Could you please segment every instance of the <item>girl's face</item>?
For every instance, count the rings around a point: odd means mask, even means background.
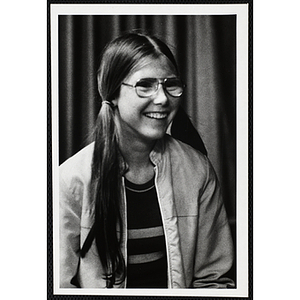
[[[135,88],[125,85],[121,85],[119,97],[112,102],[116,105],[116,115],[120,137],[129,141],[137,140],[148,143],[154,141],[163,137],[170,123],[173,119],[178,109],[180,98],[173,97],[165,93],[161,84],[158,84],[158,90],[153,95],[145,98],[137,95]],[[134,86],[139,79],[146,78],[165,78],[176,77],[175,71],[166,58],[163,57],[158,59],[148,59],[142,67],[128,75],[123,82]]]

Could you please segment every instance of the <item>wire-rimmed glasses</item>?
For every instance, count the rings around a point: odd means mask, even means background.
[[[185,86],[185,84],[180,80],[182,79],[175,77],[171,77],[173,78],[144,78],[137,80],[137,82],[133,85],[123,82],[121,83],[124,85],[130,87],[135,88],[136,92],[138,96],[143,98],[152,96],[153,95],[158,91],[159,84],[161,84],[162,85],[165,92],[172,97],[176,97],[176,98],[180,97],[183,93]]]

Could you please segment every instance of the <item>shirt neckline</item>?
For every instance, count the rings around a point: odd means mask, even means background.
[[[148,190],[154,187],[154,180],[155,176],[153,176],[148,182],[141,184],[136,184],[130,181],[124,177],[125,181],[125,187],[130,190],[137,191],[143,191]]]

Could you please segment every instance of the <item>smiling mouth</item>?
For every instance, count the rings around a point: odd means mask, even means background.
[[[149,118],[154,119],[163,119],[167,118],[168,114],[166,113],[162,113],[154,112],[156,113],[151,112],[153,113],[148,113],[144,114]]]

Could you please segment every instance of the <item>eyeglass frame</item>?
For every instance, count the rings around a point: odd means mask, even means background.
[[[183,93],[186,86],[180,78],[176,77],[159,78],[145,77],[146,78],[141,78],[136,81],[135,85],[130,84],[123,82],[120,84],[133,88],[135,88],[136,93],[139,97],[144,98],[150,97],[154,95],[158,90],[159,83],[160,84],[161,84],[165,93],[174,98],[178,98],[182,96]],[[156,81],[156,90],[150,95],[146,96],[142,96],[138,94],[137,89],[137,85],[141,80],[145,80],[146,79],[155,79]],[[180,81],[182,85],[182,91],[180,95],[176,96],[170,94],[167,89],[165,85],[166,81],[172,79],[176,79]]]

